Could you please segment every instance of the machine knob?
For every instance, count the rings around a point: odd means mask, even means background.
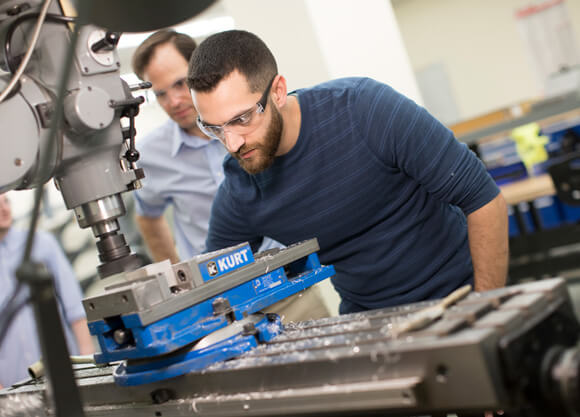
[[[91,50],[96,53],[100,51],[111,51],[115,48],[119,41],[121,34],[120,32],[115,32],[107,31],[102,39],[96,42],[91,45]]]
[[[97,87],[86,86],[74,91],[65,100],[65,117],[71,128],[78,133],[84,134],[100,130],[109,126],[112,122],[114,118],[114,109],[109,106],[110,98],[106,91]]]

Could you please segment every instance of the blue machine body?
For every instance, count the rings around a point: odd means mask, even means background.
[[[198,350],[187,350],[150,362],[142,362],[134,363],[128,362],[120,364],[115,370],[113,375],[117,384],[121,386],[132,386],[155,382],[175,377],[190,372],[202,370],[214,363],[234,358],[257,347],[259,343],[270,341],[282,331],[282,325],[279,317],[275,315],[269,315],[255,325],[255,334],[238,333],[216,343]]]

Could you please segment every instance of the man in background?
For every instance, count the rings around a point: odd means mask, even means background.
[[[152,83],[152,88],[158,102],[170,119],[140,140],[138,146],[141,156],[137,164],[145,170],[144,187],[133,194],[135,198],[138,226],[154,261],[168,259],[173,263],[204,252],[211,204],[223,176],[222,162],[226,152],[218,141],[208,139],[198,128],[195,121],[197,116],[186,84],[187,62],[196,46],[195,41],[187,35],[168,30],[161,30],[153,34],[138,47],[133,57],[133,71],[142,79]],[[173,233],[163,214],[171,205],[173,209]]]
[[[143,188],[134,193],[137,224],[154,261],[169,259],[173,264],[204,252],[212,203],[223,178],[223,160],[227,152],[219,140],[209,138],[200,131],[196,123],[197,115],[186,81],[189,60],[196,47],[195,41],[187,35],[170,30],[160,30],[149,36],[137,49],[133,57],[133,69],[136,75],[143,80],[151,82],[153,91],[159,104],[169,117],[167,121],[138,141],[138,148],[141,156],[138,165],[144,169],[146,177],[143,181]],[[277,312],[288,320],[302,320],[329,316],[329,312],[321,298],[318,287],[304,291],[301,298],[291,297],[272,307],[272,311]],[[176,250],[170,226],[163,215],[170,205],[173,209],[173,233],[177,246]],[[276,247],[277,243],[266,239],[260,250]]]
[[[94,353],[92,339],[87,326],[87,322],[82,304],[82,295],[80,287],[69,262],[55,238],[47,232],[37,231],[31,255],[33,261],[44,264],[54,278],[55,292],[70,353],[84,355]],[[11,322],[3,340],[0,340],[0,388],[9,386],[28,377],[28,367],[40,359],[41,351],[37,337],[35,320],[32,306],[26,304],[15,316]],[[2,289],[0,293],[0,311],[6,314],[6,307],[9,303],[18,302],[27,298],[29,293],[28,288],[23,287],[16,296],[16,300],[9,299],[17,285],[16,271],[20,265],[26,244],[27,232],[12,227],[13,220],[10,203],[5,194],[0,194],[0,285]]]

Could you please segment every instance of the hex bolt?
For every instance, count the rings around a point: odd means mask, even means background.
[[[256,329],[254,324],[250,322],[249,323],[245,323],[243,326],[242,334],[243,336],[247,336],[256,335],[257,333],[257,329]]]
[[[227,314],[231,311],[231,307],[228,299],[221,297],[217,297],[219,298],[214,299],[212,303],[212,307],[215,315]]]
[[[129,331],[125,329],[118,329],[114,331],[113,335],[113,339],[116,343],[120,345],[124,344],[128,342],[130,338],[130,331]]]

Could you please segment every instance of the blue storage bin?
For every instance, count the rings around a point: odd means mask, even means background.
[[[546,229],[555,228],[561,226],[564,220],[564,216],[562,212],[560,204],[559,204],[556,196],[545,196],[532,201],[538,215],[538,219],[540,223],[541,228]]]
[[[575,120],[565,120],[554,124],[543,129],[541,134],[549,136],[549,143],[545,146],[550,158],[552,157],[561,155],[562,151],[562,141],[565,134],[569,131],[571,131],[577,135],[580,135],[580,118],[576,118]]]
[[[580,221],[580,206],[573,206],[565,203],[558,199],[557,200],[563,215],[563,219],[565,223],[574,224]]]
[[[520,233],[519,227],[514,214],[514,210],[513,210],[512,206],[508,206],[508,233],[509,237],[514,237],[519,235]]]
[[[520,202],[517,206],[521,214],[522,219],[527,233],[531,233],[535,232],[536,228],[529,208],[529,203],[525,202]]]
[[[490,175],[494,180],[498,186],[505,185],[528,177],[527,170],[525,166],[522,161],[518,161],[509,165],[502,166],[498,166],[494,168],[488,168],[487,170]]]

